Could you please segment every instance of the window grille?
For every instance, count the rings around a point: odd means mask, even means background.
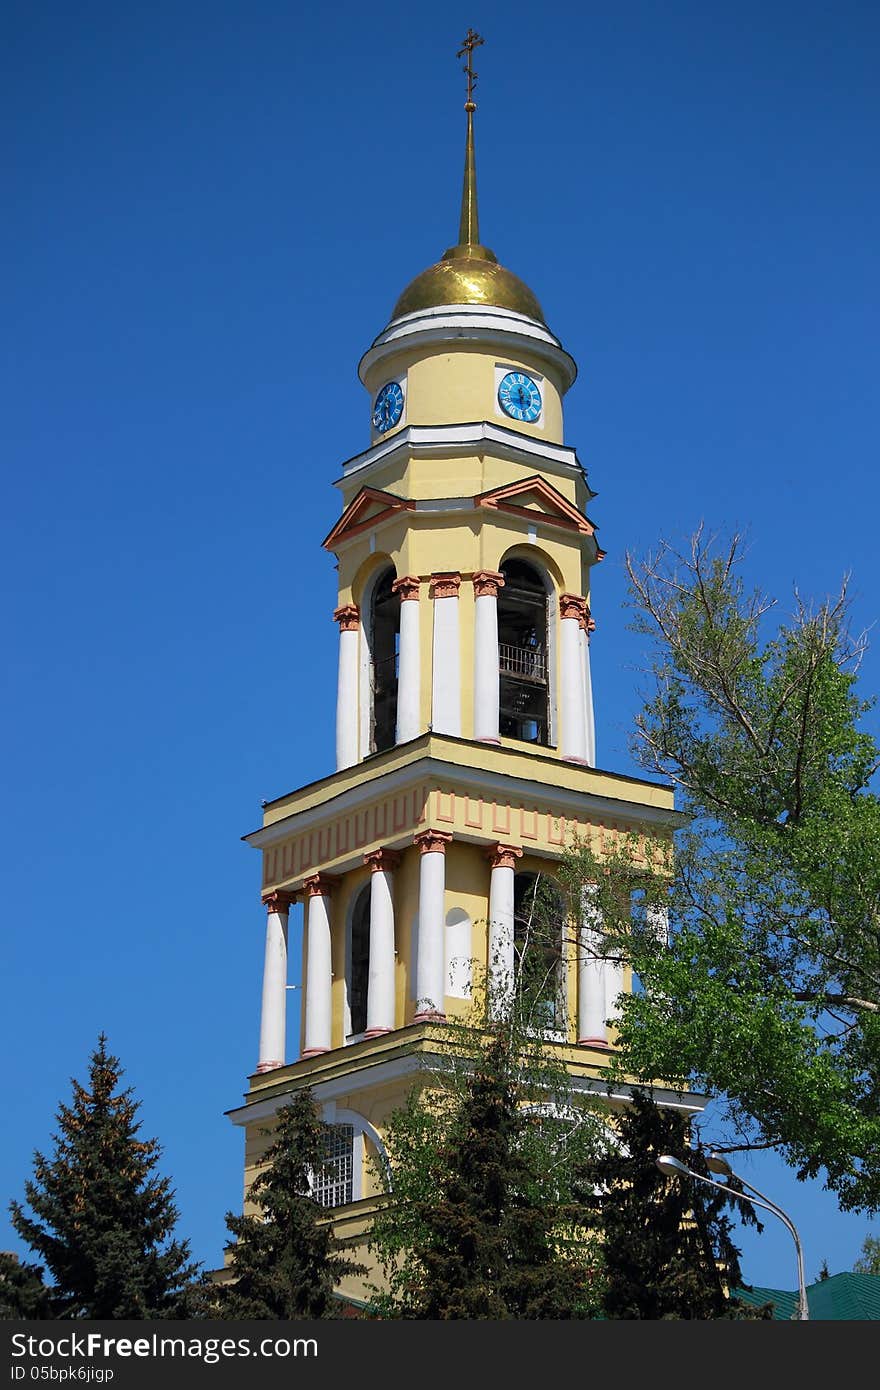
[[[354,1129],[352,1125],[328,1125],[324,1162],[313,1177],[313,1196],[316,1202],[325,1207],[337,1207],[353,1201],[354,1151]]]

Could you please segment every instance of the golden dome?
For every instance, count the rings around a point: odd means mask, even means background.
[[[439,261],[422,272],[408,285],[396,302],[391,319],[420,310],[446,304],[486,304],[510,310],[544,323],[543,311],[536,297],[524,282],[500,264],[492,251],[478,244],[460,244],[448,249]]]
[[[465,165],[458,244],[446,250],[441,259],[421,273],[408,285],[396,302],[391,320],[413,312],[446,304],[484,304],[508,309],[544,323],[543,311],[532,291],[514,274],[499,264],[494,252],[480,243],[476,184],[473,115],[476,106],[471,99],[469,85]]]

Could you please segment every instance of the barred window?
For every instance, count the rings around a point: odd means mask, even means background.
[[[313,1178],[313,1198],[324,1207],[337,1207],[353,1201],[354,1153],[354,1127],[348,1123],[327,1126],[325,1159]]]

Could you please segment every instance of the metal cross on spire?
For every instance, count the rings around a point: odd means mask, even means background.
[[[463,69],[467,76],[467,99],[465,105],[465,109],[470,112],[475,110],[476,106],[473,100],[473,93],[476,85],[478,74],[473,70],[472,61],[473,50],[478,46],[483,44],[486,40],[470,27],[457,54],[458,59],[467,54],[466,62]]]

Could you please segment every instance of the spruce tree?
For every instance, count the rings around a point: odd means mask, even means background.
[[[726,1295],[726,1289],[741,1285],[739,1252],[731,1240],[732,1224],[724,1209],[736,1200],[693,1180],[666,1177],[656,1166],[658,1156],[669,1154],[710,1177],[701,1154],[688,1146],[686,1121],[678,1114],[659,1108],[645,1091],[634,1091],[631,1105],[621,1112],[617,1127],[621,1146],[602,1157],[584,1173],[583,1202],[595,1211],[603,1240],[605,1316],[612,1319],[714,1319],[764,1316],[762,1310],[748,1309]],[[736,1204],[745,1219],[761,1227],[749,1208]]]
[[[15,1319],[19,1320],[48,1319],[53,1316],[50,1291],[44,1283],[42,1267],[22,1261],[12,1252],[0,1252],[0,1319]]]
[[[590,1261],[568,1257],[561,1240],[576,1214],[547,1178],[547,1146],[541,1144],[534,1117],[523,1106],[523,1086],[509,1037],[502,1031],[475,1060],[472,1073],[435,1150],[421,1149],[431,1171],[414,1177],[421,1194],[408,1202],[404,1195],[414,1176],[397,1169],[404,1186],[374,1230],[374,1244],[386,1269],[397,1255],[391,1296],[377,1300],[377,1308],[396,1317],[449,1320],[565,1319],[592,1316],[595,1305]],[[397,1118],[403,1132],[416,1130],[426,1112],[414,1100],[407,1115]]]
[[[169,1180],[154,1174],[161,1150],[158,1141],[139,1138],[138,1104],[130,1088],[117,1090],[123,1072],[118,1059],[109,1053],[103,1032],[91,1057],[87,1084],[73,1081],[73,1103],[59,1106],[53,1156],[34,1153],[34,1178],[24,1184],[29,1213],[17,1200],[10,1203],[13,1226],[29,1247],[38,1253],[51,1277],[51,1314],[53,1318],[139,1319],[186,1316],[186,1290],[196,1272],[187,1243],[173,1238],[178,1214]]]
[[[217,1288],[218,1315],[232,1319],[317,1319],[337,1316],[339,1306],[333,1296],[334,1285],[346,1274],[361,1273],[361,1267],[340,1254],[341,1246],[326,1219],[326,1210],[311,1195],[312,1178],[325,1160],[328,1128],[319,1117],[310,1089],[297,1090],[290,1103],[278,1109],[273,1139],[266,1153],[266,1165],[252,1184],[249,1195],[258,1208],[258,1214],[247,1216],[226,1215],[226,1223],[235,1240],[226,1246],[231,1258],[228,1281]]]

